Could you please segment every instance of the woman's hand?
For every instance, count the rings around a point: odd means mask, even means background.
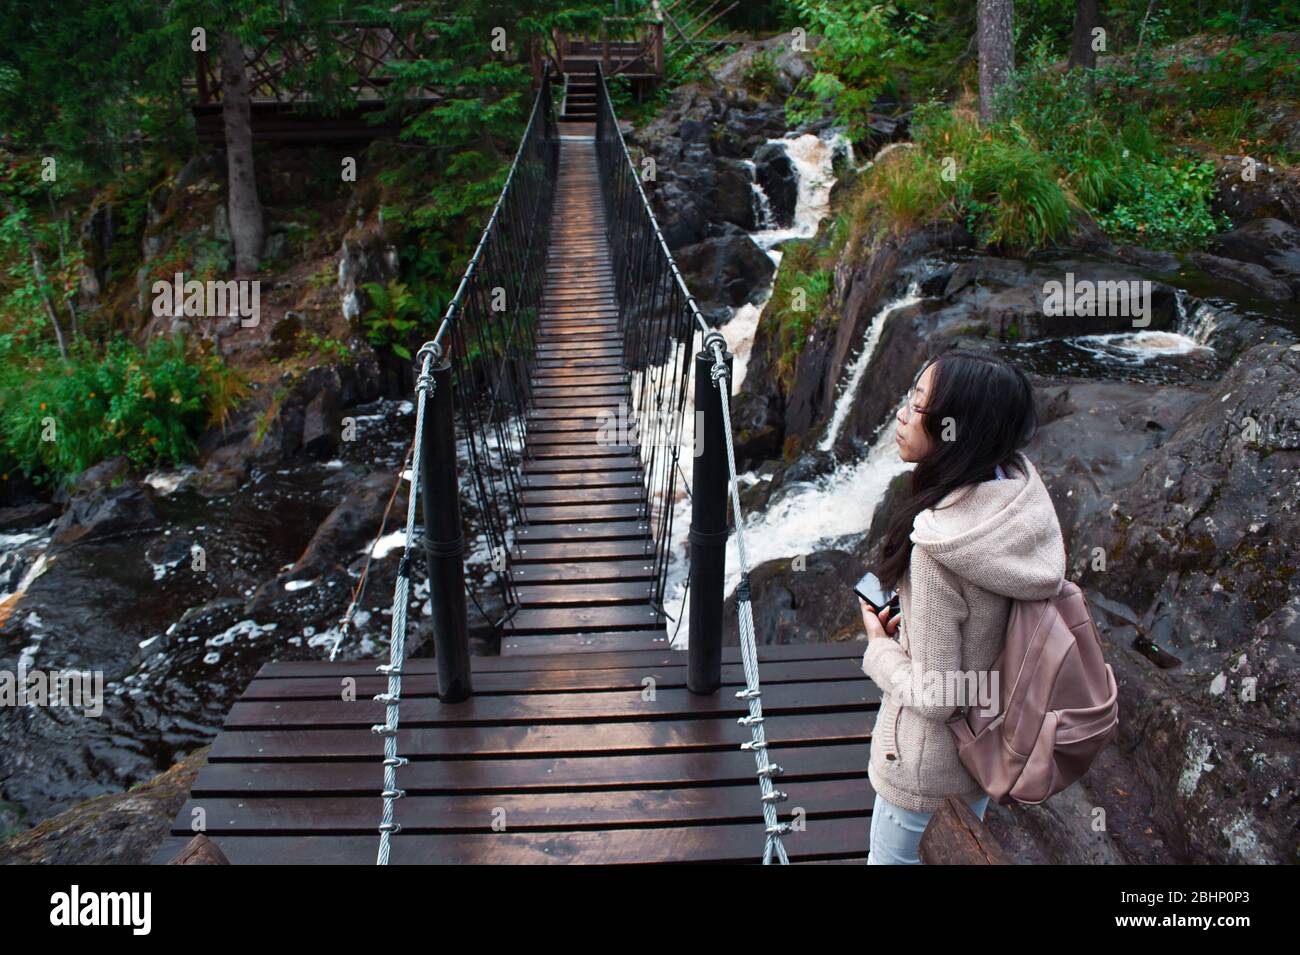
[[[873,610],[870,604],[860,597],[859,601],[868,640],[879,638],[888,638],[896,632],[899,625],[899,620],[893,616],[893,610],[888,606],[880,612]]]

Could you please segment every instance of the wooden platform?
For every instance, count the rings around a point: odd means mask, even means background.
[[[437,700],[434,660],[408,661],[397,749],[412,761],[397,772],[406,796],[395,803],[403,830],[393,838],[392,863],[600,863],[759,862],[764,833],[753,753],[739,749],[750,733],[735,721],[746,711],[734,694],[745,685],[737,647],[724,648],[723,688],[713,695],[698,696],[685,689],[686,654],[667,650],[561,653],[539,656],[474,658],[475,698],[446,706]],[[382,740],[368,729],[384,717],[371,696],[384,688],[372,662],[274,662],[263,667],[232,711],[155,861],[173,858],[193,836],[191,822],[201,809],[207,834],[233,863],[374,863],[381,806]],[[806,830],[785,837],[791,861],[865,861],[873,793],[867,778],[870,733],[880,695],[860,669],[862,642],[759,648],[770,758],[786,770],[776,785],[791,796],[778,810],[785,821],[795,806],[806,812]],[[341,699],[348,679],[355,679],[355,703]]]
[[[502,654],[653,648],[667,643],[664,615],[651,606],[655,567],[641,461],[636,446],[615,444],[630,411],[629,377],[623,363],[622,336],[590,124],[565,124],[531,387],[532,399],[521,479],[523,520],[517,527],[511,566],[521,605],[502,631]]]

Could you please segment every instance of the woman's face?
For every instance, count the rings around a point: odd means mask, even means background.
[[[896,442],[901,459],[906,462],[917,462],[930,451],[932,440],[924,426],[924,415],[911,410],[909,402],[905,402],[897,416]],[[932,362],[921,374],[910,397],[910,403],[920,408],[927,407],[934,375],[935,366]]]

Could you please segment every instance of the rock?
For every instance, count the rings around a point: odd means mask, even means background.
[[[1208,273],[1234,282],[1273,301],[1288,301],[1292,299],[1292,292],[1287,283],[1276,277],[1264,266],[1200,252],[1192,252],[1189,257],[1196,266]]]
[[[1039,430],[1025,451],[1042,473],[1050,476],[1049,488],[1062,528],[1068,557],[1090,558],[1094,544],[1080,531],[1106,512],[1119,493],[1137,479],[1146,463],[1194,408],[1204,400],[1206,392],[1203,387],[1123,381],[1056,381],[1029,375],[1035,393]]]
[[[713,203],[723,221],[732,223],[744,230],[751,231],[758,227],[753,189],[749,169],[739,161],[719,159]]]
[[[73,495],[85,495],[120,484],[128,478],[130,473],[130,464],[125,456],[120,455],[105,460],[81,472],[73,481],[72,490]]]
[[[755,178],[767,197],[775,224],[780,227],[789,227],[792,223],[798,195],[798,173],[783,144],[778,142],[764,144],[754,155]]]
[[[1159,795],[1150,818],[1185,862],[1296,862],[1292,824],[1284,807],[1294,802],[1300,761],[1297,681],[1300,677],[1300,597],[1294,572],[1300,540],[1300,430],[1300,395],[1293,386],[1300,368],[1300,352],[1264,343],[1245,351],[1229,372],[1142,461],[1136,477],[1118,476],[1110,504],[1081,521],[1068,557],[1071,578],[1135,609],[1136,623],[1119,622],[1107,657],[1121,686],[1119,747],[1132,756],[1145,782]]]
[[[34,502],[17,506],[0,508],[0,532],[7,532],[45,524],[59,516],[62,510],[56,505],[48,502]]]
[[[207,759],[211,747],[205,747],[192,753],[166,771],[124,792],[102,795],[73,807],[13,836],[0,845],[0,864],[91,865],[96,864],[147,865],[169,833],[172,822],[187,800],[195,778]]]
[[[759,644],[822,643],[865,638],[860,611],[850,589],[861,576],[863,569],[857,557],[845,551],[827,550],[806,555],[801,561],[784,559],[766,562],[751,570],[750,578],[756,640]],[[739,645],[739,635],[735,592],[724,603],[722,643],[725,647]]]
[[[74,497],[56,526],[51,543],[57,547],[67,546],[79,541],[97,539],[127,531],[137,530],[157,525],[158,521],[154,492],[149,486],[135,481],[130,481],[117,487],[110,488],[104,487]]]
[[[732,415],[735,451],[740,472],[750,470],[760,461],[776,456],[780,451],[783,432],[781,425],[779,400],[776,396],[743,391],[732,398]]]
[[[1256,161],[1249,169],[1252,179],[1245,178],[1246,168],[1241,157],[1223,157],[1216,178],[1216,191],[1210,207],[1216,217],[1227,216],[1235,227],[1243,226],[1254,220],[1264,218],[1275,219],[1300,227],[1300,173]]]
[[[742,234],[704,240],[676,251],[674,257],[687,282],[688,287],[702,307],[728,306],[735,308],[747,302],[756,302],[767,287],[775,270],[772,260],[747,236]]]
[[[370,544],[377,532],[396,479],[394,473],[379,471],[371,474],[356,483],[320,525],[301,556],[282,580],[300,580],[317,576],[333,567],[345,567]],[[393,514],[405,514],[405,486],[404,482],[394,503]]]
[[[319,458],[331,457],[340,445],[340,413],[336,393],[329,389],[323,389],[317,393],[305,409],[302,432],[302,449],[305,454]]]
[[[1296,296],[1300,296],[1300,228],[1277,219],[1266,218],[1254,220],[1238,228],[1215,237],[1213,243],[1219,255],[1263,266],[1287,283]]]

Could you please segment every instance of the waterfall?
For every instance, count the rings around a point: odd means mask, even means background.
[[[879,342],[883,330],[889,318],[896,312],[921,301],[920,284],[913,282],[903,296],[885,304],[872,319],[865,334],[861,351],[848,368],[848,379],[836,401],[831,420],[822,439],[818,444],[818,450],[825,451],[831,450],[854,403],[862,379]]]

